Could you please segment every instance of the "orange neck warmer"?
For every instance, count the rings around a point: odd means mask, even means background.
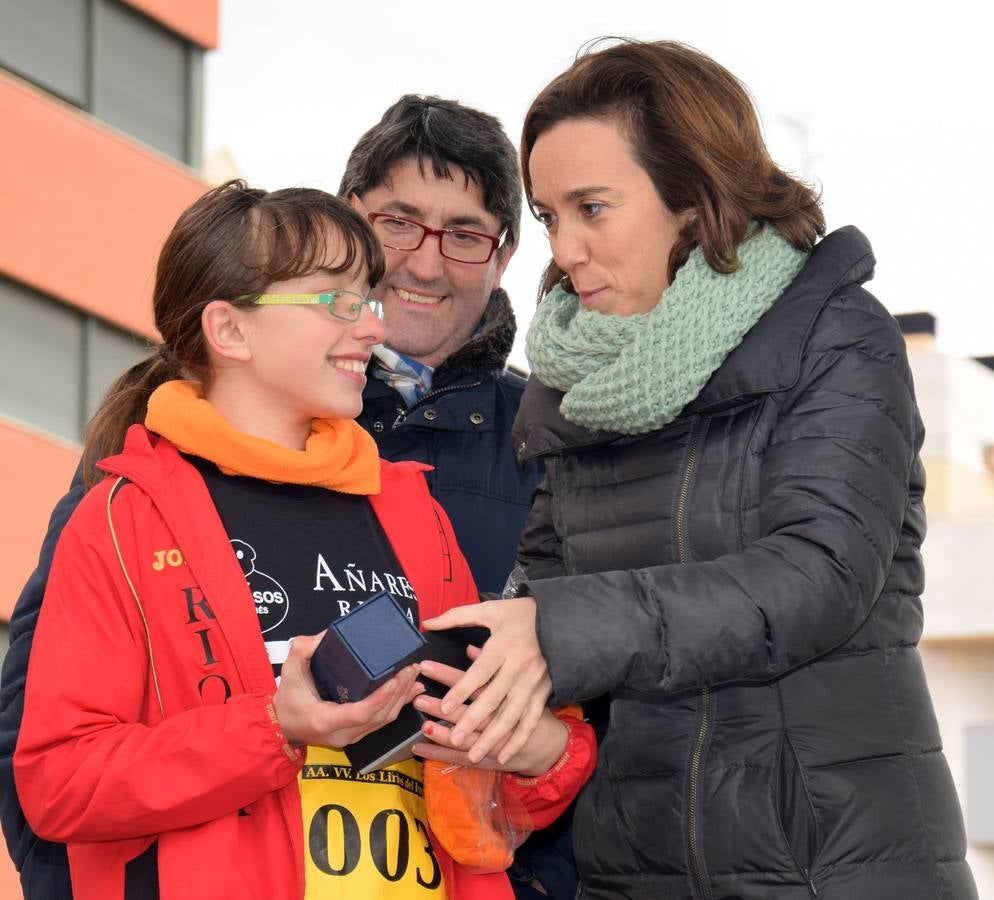
[[[150,395],[145,422],[148,429],[166,438],[181,451],[212,461],[226,474],[247,476],[276,482],[313,485],[349,494],[370,495],[380,492],[380,463],[375,441],[353,420],[313,420],[311,433],[303,450],[291,450],[270,441],[234,430],[203,396],[202,384],[194,382],[175,380],[162,384]]]

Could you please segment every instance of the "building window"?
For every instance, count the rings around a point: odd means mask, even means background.
[[[85,108],[87,102],[88,57],[87,46],[90,0],[4,0],[0,10],[0,64],[75,104]]]
[[[49,298],[22,284],[0,277],[0,390],[0,413],[70,441],[80,442],[85,424],[96,410],[107,389],[122,372],[149,354],[146,340]]]
[[[96,61],[92,111],[98,117],[177,159],[187,160],[189,89],[188,58],[189,44],[137,12],[118,3],[104,1],[97,20],[96,40],[99,51]]]
[[[4,324],[0,332],[0,410],[35,427],[74,441],[79,440],[81,419],[79,377],[82,365],[83,317],[70,308],[44,298],[20,284],[2,278],[0,282],[0,319]]]
[[[200,106],[197,100],[203,51],[146,16],[116,0],[4,0],[0,6],[0,65],[48,90],[162,152],[195,167],[199,166]]]

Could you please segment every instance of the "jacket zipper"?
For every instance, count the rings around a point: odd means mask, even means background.
[[[398,407],[398,414],[391,427],[391,430],[403,423],[409,414],[426,401],[432,398],[445,393],[457,390],[471,389],[482,385],[482,380],[473,383],[453,385],[428,391],[418,402],[408,409]]]
[[[702,716],[691,761],[690,772],[690,796],[688,812],[688,833],[691,864],[696,896],[710,900],[711,894],[705,872],[700,845],[698,839],[698,823],[697,810],[700,770],[704,745],[710,724],[710,691],[706,688],[701,691]]]
[[[699,782],[703,753],[710,725],[711,706],[709,688],[703,688],[700,694],[701,716],[690,764],[689,778],[688,843],[692,873],[696,896],[708,900],[712,897],[707,880],[704,863],[698,836],[698,804]],[[698,420],[692,429],[679,491],[675,520],[678,559],[681,564],[687,562],[689,557],[686,530],[686,507],[689,496],[690,484],[696,464],[698,447],[709,419],[705,417]]]
[[[706,419],[701,419],[693,426],[688,446],[686,461],[682,475],[678,498],[675,518],[678,558],[679,562],[684,563],[688,561],[685,512],[689,495],[690,483],[696,463],[698,446],[703,434]]]

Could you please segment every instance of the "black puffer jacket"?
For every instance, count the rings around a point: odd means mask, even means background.
[[[821,241],[802,272],[676,421],[659,431],[632,439],[587,431],[561,419],[559,393],[531,380],[514,431],[521,457],[543,456],[548,472],[523,535],[519,556],[538,604],[538,631],[558,702],[610,694],[610,723],[595,776],[580,798],[574,838],[585,898],[819,898],[823,900],[974,898],[977,893],[966,862],[962,818],[945,759],[916,644],[922,631],[923,470],[918,455],[923,437],[903,342],[894,320],[860,284],[872,275],[873,253],[860,232],[847,227]]]

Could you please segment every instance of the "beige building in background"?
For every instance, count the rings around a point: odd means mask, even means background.
[[[925,627],[921,649],[949,763],[967,818],[970,861],[982,898],[994,898],[994,603],[990,602],[994,585],[994,370],[977,360],[952,357],[935,351],[931,337],[920,332],[907,334],[918,402],[926,428],[923,456],[927,474],[925,502],[929,528],[924,546],[926,584],[924,597]],[[928,324],[909,315],[901,325],[913,325]]]

